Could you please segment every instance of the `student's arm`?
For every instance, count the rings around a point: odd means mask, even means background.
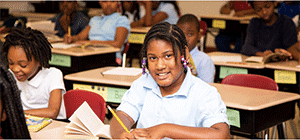
[[[113,139],[134,139],[134,136],[130,133],[126,132],[120,124],[115,117],[113,117],[110,124],[110,129],[111,135]],[[134,120],[128,115],[122,111],[117,111],[116,113],[117,115],[126,127],[129,131],[130,130],[134,123]]]
[[[59,20],[59,22],[61,26],[65,32],[66,33],[68,33],[68,26],[70,26],[71,20],[71,16],[66,14],[63,14]]]
[[[130,24],[131,28],[144,26],[145,21],[145,17],[142,18],[137,21],[135,21]]]
[[[253,9],[248,9],[250,10],[245,10],[237,12],[232,16],[234,16],[241,17],[249,15],[254,15],[255,14],[255,10]]]
[[[87,25],[85,29],[83,30],[77,35],[69,37],[68,34],[65,34],[64,37],[64,42],[67,43],[71,43],[75,41],[82,40],[86,40],[88,37],[89,31],[91,27],[89,26],[91,25]]]
[[[220,10],[220,14],[224,14],[229,15],[231,13],[231,9],[232,11],[234,7],[234,3],[231,1],[228,2],[224,5],[222,6]]]
[[[209,128],[203,127],[192,127],[184,126],[173,124],[162,124],[154,126],[149,128],[143,129],[136,129],[131,132],[135,137],[144,137],[147,139],[161,139],[165,137],[167,137],[173,139],[224,139],[229,139],[230,137],[229,126],[225,123],[218,123],[216,124],[215,124]]]
[[[244,45],[242,46],[241,53],[245,54],[246,55],[261,55],[259,54],[264,52],[259,52],[258,48],[257,48],[255,41],[256,43],[255,36],[254,38],[257,29],[258,19],[252,19],[249,24],[247,28],[246,37]]]
[[[292,54],[293,58],[298,61],[299,65],[300,63],[300,42],[298,42],[296,43],[286,50],[288,51]]]
[[[54,119],[56,119],[59,113],[61,105],[62,99],[62,90],[60,89],[55,89],[51,91],[48,106],[47,108],[34,109],[28,110],[24,110],[25,113],[28,114],[36,116],[44,117]]]
[[[128,34],[128,30],[124,27],[117,27],[114,40],[110,41],[102,41],[94,40],[88,41],[90,40],[82,41],[77,41],[76,43],[80,44],[84,44],[88,43],[93,44],[107,44],[112,46],[116,48],[121,48],[125,41]]]
[[[152,2],[150,1],[145,1],[145,10],[146,8],[145,20],[144,25],[147,26],[151,26],[164,20],[167,18],[168,18],[168,17],[167,13],[163,12],[159,12],[153,16],[152,15]]]

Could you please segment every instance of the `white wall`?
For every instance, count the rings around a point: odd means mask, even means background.
[[[0,1],[0,8],[8,8],[9,10],[10,15],[13,12],[17,12],[34,11],[34,9],[33,5],[32,5],[27,1]]]

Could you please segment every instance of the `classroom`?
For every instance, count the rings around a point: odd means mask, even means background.
[[[100,139],[163,139],[167,138],[176,139],[300,139],[300,1],[186,1],[180,0],[166,1],[88,1],[0,1],[0,114],[0,138],[9,139]]]

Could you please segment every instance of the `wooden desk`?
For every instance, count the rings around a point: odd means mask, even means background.
[[[111,65],[115,63],[116,56],[115,58],[115,53],[119,51],[120,49],[106,45],[102,47],[86,47],[83,49],[80,47],[74,47],[66,49],[60,49],[52,48],[52,57],[50,63],[50,65],[54,66],[58,68],[63,71],[63,74],[67,74],[77,72],[94,68],[97,68],[105,66],[113,66]]]
[[[65,128],[65,126],[69,123],[53,120],[49,125],[37,132],[30,132],[31,139],[62,139],[64,134]]]
[[[66,87],[66,90],[75,89],[80,89],[89,90],[99,94],[104,98],[106,102],[119,104],[123,95],[129,88],[134,80],[135,80],[139,77],[127,78],[123,76],[119,76],[118,79],[108,78],[104,76],[106,75],[102,75],[102,72],[109,70],[116,67],[101,67],[103,68],[99,68],[80,72],[66,75],[65,74],[64,79],[71,83],[69,87]]]
[[[210,52],[212,53],[207,53],[210,57],[217,56],[224,56],[224,61],[226,57],[233,57],[237,56],[241,57],[242,62],[228,62],[214,61],[214,62],[216,69],[215,79],[214,82],[221,82],[222,79],[226,77],[225,76],[232,74],[242,73],[243,74],[257,74],[262,75],[264,72],[264,64],[258,63],[249,63],[245,62],[245,59],[249,57],[248,56],[240,54],[235,53],[219,52]]]
[[[296,101],[300,99],[300,95],[294,93],[290,93],[277,91],[268,90],[253,88],[244,87],[229,85],[214,83],[210,84],[217,88],[223,100],[227,107],[235,112],[235,115],[228,115],[229,121],[232,120],[236,120],[237,124],[230,127],[232,134],[237,134],[252,138],[255,138],[255,133],[266,129],[291,119],[295,118],[295,105]],[[279,133],[279,138],[284,138],[282,129],[278,129]],[[227,109],[227,114],[229,113]]]
[[[250,20],[254,17],[256,17],[255,15],[251,16],[241,17],[237,17],[226,15],[199,15],[202,21],[205,21],[207,24],[208,29],[212,28],[217,29],[229,31],[236,32],[240,32],[241,34],[242,40],[241,44],[243,44],[244,39],[246,35],[246,30]],[[205,35],[204,38],[204,49],[206,45],[206,43],[207,35]]]
[[[300,67],[295,67],[299,65],[297,61],[295,60],[290,60],[288,61],[277,62],[269,63],[265,64],[265,68],[266,70],[265,75],[275,80],[279,87],[280,92],[281,91],[285,91],[297,93],[299,94],[300,92],[300,85],[299,87],[300,79],[299,75],[300,77],[299,71],[300,73]]]

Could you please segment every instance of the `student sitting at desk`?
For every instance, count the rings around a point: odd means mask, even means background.
[[[5,37],[5,41],[1,49],[1,60],[8,66],[10,70],[14,75],[17,81],[18,88],[21,90],[21,94],[20,94],[24,111],[26,114],[30,114],[36,116],[45,117],[55,119],[65,119],[66,117],[65,109],[63,99],[63,95],[65,91],[62,72],[60,70],[53,67],[49,68],[49,62],[51,58],[51,45],[46,38],[41,32],[37,30],[33,30],[29,28],[21,29],[16,28],[9,34]]]
[[[215,69],[214,63],[208,55],[198,49],[197,44],[201,37],[200,26],[198,18],[194,15],[190,14],[186,14],[179,18],[177,25],[184,33],[188,44],[188,46],[191,56],[194,63],[194,66],[190,67],[192,69],[197,69],[194,71],[192,71],[193,74],[201,79],[206,82],[212,83],[214,81]]]
[[[63,37],[64,35],[68,35],[68,27],[72,28],[71,29],[71,35],[76,35],[78,34],[88,25],[89,21],[88,17],[86,17],[83,13],[76,10],[78,6],[78,3],[75,1],[59,1],[59,5],[60,13],[54,16],[51,20],[53,22],[55,22],[55,30],[58,30],[58,32],[56,35],[60,36],[58,37]]]
[[[117,14],[118,6],[118,2],[116,1],[99,1],[100,4],[103,10],[103,16],[94,16],[94,17],[90,19],[89,25],[81,32],[77,35],[73,36],[64,36],[64,42],[69,43],[76,41],[78,41],[74,43],[85,44],[108,44],[116,48],[121,48],[121,50],[120,51],[116,53],[116,64],[121,65],[122,55],[121,57],[121,52],[124,48],[123,44],[125,43],[126,39],[129,35],[130,31],[130,24],[128,19],[124,16],[121,16],[118,12]]]
[[[235,32],[231,32],[224,30],[220,30],[220,33],[215,37],[215,41],[216,47],[218,51],[227,52],[231,52],[240,53],[241,48],[242,44],[241,43],[243,42],[241,37],[241,33]],[[224,14],[227,15],[231,14],[231,11],[234,10],[235,12],[233,16],[241,17],[249,15],[253,15],[255,13],[250,4],[245,1],[230,1],[223,5],[220,11],[220,14]],[[234,46],[235,45],[234,49],[231,49],[230,44],[231,42],[235,42]]]
[[[4,138],[5,139],[20,139],[24,138],[26,139],[30,139],[30,137],[27,126],[25,120],[24,112],[22,106],[18,87],[17,86],[13,76],[7,69],[7,68],[0,64],[0,122],[1,120],[0,127],[0,139]]]
[[[177,1],[166,1],[162,2],[160,1],[140,1],[140,4],[144,5],[146,11],[145,16],[141,19],[137,21],[132,23],[133,27],[144,26],[151,26],[157,23],[162,22],[168,22],[171,24],[176,24],[177,21],[180,15],[179,8],[176,2]]]
[[[117,114],[128,130],[137,122],[137,128],[128,133],[121,126],[114,116],[110,124],[110,130],[112,138],[123,139],[136,139],[140,138],[153,139],[171,138],[172,139],[200,139],[198,138],[210,139],[214,138],[219,139],[230,138],[229,126],[226,114],[226,107],[219,94],[216,89],[200,79],[192,75],[188,67],[186,61],[189,55],[189,51],[187,47],[187,42],[183,32],[178,26],[163,22],[155,25],[150,29],[145,38],[142,50],[143,63],[142,63],[144,75],[132,83],[131,87],[124,95],[120,105],[117,109]],[[149,69],[145,74],[145,67]]]
[[[131,23],[134,23],[134,21],[138,21],[139,20],[143,17],[144,17],[145,13],[145,9],[143,5],[141,5],[136,1],[122,1],[122,15],[126,16],[129,20],[131,24],[131,28],[132,27],[134,27],[134,24]]]
[[[291,46],[297,43],[297,33],[295,25],[291,19],[284,15],[278,14],[274,12],[274,8],[277,4],[276,0],[275,2],[260,1],[250,1],[249,3],[251,4],[259,18],[255,18],[251,19],[247,29],[247,34],[245,43],[242,48],[241,53],[248,55],[265,56],[274,52],[282,52],[287,54],[293,57],[291,53],[287,51]]]

